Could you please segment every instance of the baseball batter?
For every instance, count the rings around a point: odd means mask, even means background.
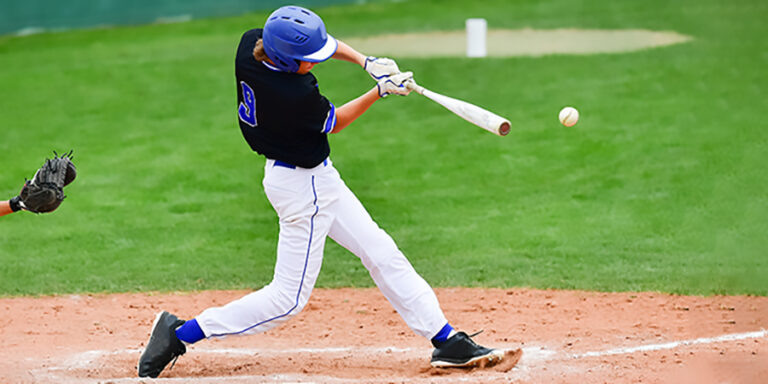
[[[326,237],[330,237],[360,258],[378,287],[413,331],[431,341],[435,348],[431,362],[435,367],[462,367],[501,362],[504,352],[476,345],[466,333],[455,331],[448,323],[430,286],[414,269],[389,235],[377,225],[354,194],[345,184],[331,161],[328,135],[340,132],[369,108],[374,102],[391,94],[409,95],[408,83],[413,81],[412,72],[401,73],[393,60],[383,58],[367,57],[329,35],[321,18],[308,9],[288,5],[278,9],[269,16],[263,29],[252,29],[243,35],[236,53],[237,116],[243,136],[253,150],[266,157],[263,185],[267,197],[279,216],[280,229],[273,280],[261,289],[224,306],[206,309],[192,320],[184,321],[167,312],[159,312],[153,325],[149,341],[139,360],[138,373],[140,377],[157,377],[170,361],[186,352],[186,345],[206,338],[253,334],[278,326],[301,311],[307,303],[321,268]],[[338,107],[321,95],[317,80],[310,72],[313,66],[331,57],[360,65],[377,81],[376,85],[356,99]]]

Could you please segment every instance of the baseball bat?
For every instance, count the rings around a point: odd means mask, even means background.
[[[412,82],[408,82],[408,88],[436,102],[460,117],[473,124],[499,136],[506,136],[510,131],[510,122],[506,119],[489,111],[467,102],[449,97],[429,90]]]

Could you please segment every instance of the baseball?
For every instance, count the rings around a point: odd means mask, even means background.
[[[567,127],[570,127],[576,124],[579,118],[579,112],[575,108],[571,107],[565,107],[560,111],[559,115],[559,119],[561,123]]]

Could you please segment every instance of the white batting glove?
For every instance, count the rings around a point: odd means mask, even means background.
[[[400,70],[394,60],[387,58],[379,58],[371,56],[366,58],[364,68],[374,80],[379,81],[387,77],[400,73]]]
[[[390,94],[396,94],[404,96],[408,95],[411,91],[411,89],[407,87],[408,83],[413,81],[413,72],[407,72],[401,73],[387,77],[379,81],[377,85],[379,96],[383,98]]]

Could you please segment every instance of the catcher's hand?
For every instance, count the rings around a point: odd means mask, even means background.
[[[46,160],[44,164],[35,174],[32,180],[26,181],[20,193],[16,198],[12,199],[12,204],[16,203],[22,209],[35,213],[45,213],[55,211],[64,199],[63,187],[71,183],[76,177],[76,169],[72,161],[72,151],[60,156],[54,151],[54,158]]]

